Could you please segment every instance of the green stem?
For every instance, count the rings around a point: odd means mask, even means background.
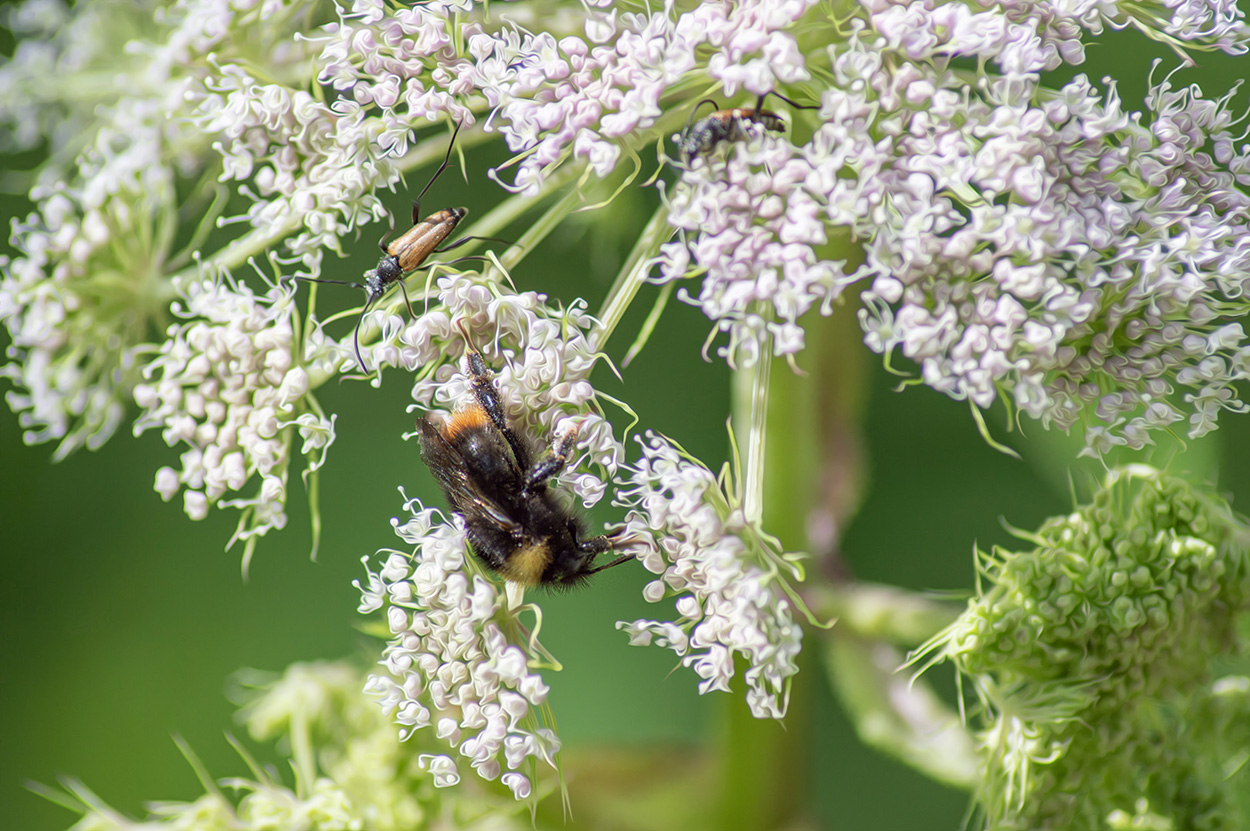
[[[619,272],[599,315],[600,326],[596,328],[593,338],[593,348],[598,351],[602,350],[647,278],[651,262],[659,250],[660,246],[672,236],[673,230],[667,223],[667,209],[661,206],[653,215],[643,230],[629,256]]]
[[[917,647],[954,621],[965,607],[965,602],[940,601],[900,587],[855,581],[807,586],[803,596],[816,617],[823,620],[837,619],[837,627],[849,630],[859,636],[908,648]]]
[[[957,718],[922,682],[911,686],[909,674],[896,672],[905,659],[885,641],[917,645],[949,622],[959,610],[952,605],[931,602],[910,593],[854,583],[840,557],[839,538],[859,504],[865,473],[859,430],[866,412],[868,376],[862,359],[854,308],[839,307],[831,318],[811,313],[802,321],[807,343],[794,365],[774,364],[770,342],[762,346],[759,366],[735,373],[734,428],[745,457],[741,478],[744,509],[761,517],[762,528],[779,539],[783,551],[807,551],[805,598],[819,620],[842,618],[831,630],[809,627],[784,726],[754,719],[736,695],[726,707],[720,779],[723,790],[722,827],[781,827],[802,824],[810,800],[798,765],[808,757],[814,683],[826,677],[865,742],[896,757],[911,753],[910,763],[947,782],[966,786],[976,765],[967,736]],[[845,258],[851,251],[828,252],[830,258]],[[923,744],[927,736],[939,736],[932,746]]]
[[[811,398],[809,379],[796,376],[784,365],[773,374],[772,340],[769,336],[762,345],[756,366],[737,370],[734,375],[733,422],[737,445],[747,453],[739,480],[747,520],[760,519],[765,530],[779,538],[784,550],[807,550],[805,519],[811,500],[812,487],[803,489],[802,483],[814,483],[819,464],[811,449],[819,445],[814,414],[803,400]],[[784,724],[754,717],[741,695],[726,697],[720,770],[721,792],[719,827],[774,828],[800,824],[809,801],[802,767],[808,756],[810,700],[806,655],[800,658],[800,671],[791,689],[789,708]]]
[[[790,551],[796,546],[784,533],[803,530],[812,562],[802,595],[818,619],[838,621],[830,630],[809,628],[805,656],[814,669],[818,664],[862,742],[946,784],[969,789],[975,780],[978,763],[973,744],[957,713],[934,694],[925,678],[913,679],[914,670],[902,669],[906,656],[899,647],[917,647],[956,618],[964,604],[935,601],[900,588],[855,582],[840,556],[838,537],[857,507],[865,476],[858,431],[865,415],[868,381],[854,308],[839,308],[833,317],[803,320],[808,348],[798,357],[804,376],[778,369],[771,388],[772,422],[782,421],[769,431],[769,470],[766,479],[766,526],[780,535]]]
[[[745,518],[752,523],[762,523],[764,508],[766,435],[768,429],[770,384],[772,363],[772,337],[765,334],[760,349],[761,355],[755,366],[748,371],[737,370],[733,376],[734,422],[738,446],[746,449],[745,465],[740,482]]]
[[[960,715],[937,696],[923,679],[914,679],[912,672],[899,669],[904,659],[900,652],[878,641],[860,636],[849,628],[838,625],[823,638],[824,660],[831,685],[857,733],[864,743],[938,781],[965,790],[972,790],[979,781],[980,760],[971,735],[963,725]]]

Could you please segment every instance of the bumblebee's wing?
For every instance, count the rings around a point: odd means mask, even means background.
[[[418,423],[420,430],[419,442],[422,459],[438,481],[449,501],[453,510],[464,514],[467,520],[482,517],[489,519],[510,533],[519,535],[523,529],[522,525],[508,515],[501,506],[482,491],[469,475],[464,462],[458,451],[445,440],[436,427],[425,418],[419,418]]]

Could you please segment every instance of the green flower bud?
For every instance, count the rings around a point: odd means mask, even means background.
[[[1250,524],[1218,496],[1144,466],[1112,470],[1090,504],[1065,517],[1052,518],[1027,539],[1044,544],[1030,551],[984,553],[982,594],[971,600],[965,613],[927,647],[952,661],[969,680],[981,703],[981,737],[986,775],[978,797],[989,827],[999,829],[1094,828],[1235,828],[1250,820],[1242,793],[1250,792],[1250,776],[1241,762],[1250,754],[1250,679],[1216,679],[1214,661],[1237,645],[1236,616],[1245,612],[1250,598]]]

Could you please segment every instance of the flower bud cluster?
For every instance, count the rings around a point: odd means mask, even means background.
[[[144,368],[145,382],[135,387],[135,399],[143,411],[134,426],[135,434],[158,428],[170,447],[185,447],[178,469],[163,467],[156,474],[155,488],[167,502],[182,492],[184,510],[193,520],[203,519],[215,502],[244,510],[236,538],[246,540],[284,526],[288,470],[295,436],[303,441],[299,452],[307,458],[310,470],[317,470],[334,438],[334,419],[308,409],[309,374],[298,362],[292,320],[295,305],[289,291],[273,287],[260,299],[246,288],[207,279],[189,286],[185,310],[175,307],[175,312],[189,322],[170,325],[159,355]],[[242,492],[252,482],[252,494],[226,500],[226,494]]]
[[[222,788],[201,774],[207,793],[189,802],[163,800],[151,804],[148,816],[132,821],[77,782],[66,782],[68,793],[57,801],[84,814],[75,827],[114,831],[138,828],[207,831],[271,831],[277,828],[300,828],[312,831],[409,831],[437,826],[437,817],[454,816],[465,826],[521,831],[532,827],[524,805],[484,783],[467,783],[452,791],[438,789],[442,757],[425,752],[435,745],[398,741],[393,726],[363,689],[363,673],[347,663],[294,663],[279,676],[248,669],[237,674],[234,693],[241,708],[237,716],[254,742],[277,743],[279,755],[290,754],[279,767],[285,776],[256,764],[239,742],[232,742],[251,770],[251,776],[235,776],[221,781]],[[184,746],[183,753],[196,764],[192,751]],[[293,770],[295,783],[287,784]]]
[[[1221,499],[1146,466],[1113,470],[1092,502],[1068,516],[1051,519],[1029,536],[1039,547],[1021,552],[996,551],[981,555],[982,590],[958,621],[929,644],[935,658],[949,658],[971,681],[986,710],[983,739],[989,773],[983,804],[995,828],[1097,827],[1112,811],[1134,812],[1142,799],[1178,827],[1220,828],[1230,815],[1236,784],[1210,766],[1213,759],[1243,758],[1250,749],[1246,729],[1226,730],[1230,717],[1246,713],[1245,679],[1213,680],[1217,660],[1233,644],[1236,618],[1250,610],[1250,525]],[[1196,787],[1205,796],[1197,804],[1190,798]]]
[[[783,718],[787,709],[790,678],[799,670],[795,662],[801,647],[801,628],[795,621],[782,584],[791,567],[747,521],[740,506],[726,496],[713,473],[663,438],[649,433],[640,458],[628,475],[627,488],[618,493],[619,503],[631,508],[625,535],[647,544],[638,559],[658,578],[647,586],[643,596],[652,603],[675,597],[676,621],[637,620],[617,623],[635,645],[655,644],[672,650],[700,677],[699,692],[729,691],[737,659],[745,659],[746,700],[756,718]]]

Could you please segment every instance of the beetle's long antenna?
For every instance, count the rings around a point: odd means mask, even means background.
[[[309,282],[327,284],[344,285],[362,289],[367,291],[367,287],[360,283],[352,281],[345,281],[306,277],[300,276],[292,276],[288,279]]]
[[[413,202],[413,224],[416,225],[420,223],[420,201],[426,193],[448,166],[456,137],[462,125],[462,122],[457,122],[449,143],[447,153],[442,163],[418,196]]]
[[[772,91],[760,96],[757,107],[757,111],[762,108],[763,102],[767,95],[772,95],[780,99],[796,109],[820,109],[821,104],[809,105],[800,105],[788,98],[775,91]]]

